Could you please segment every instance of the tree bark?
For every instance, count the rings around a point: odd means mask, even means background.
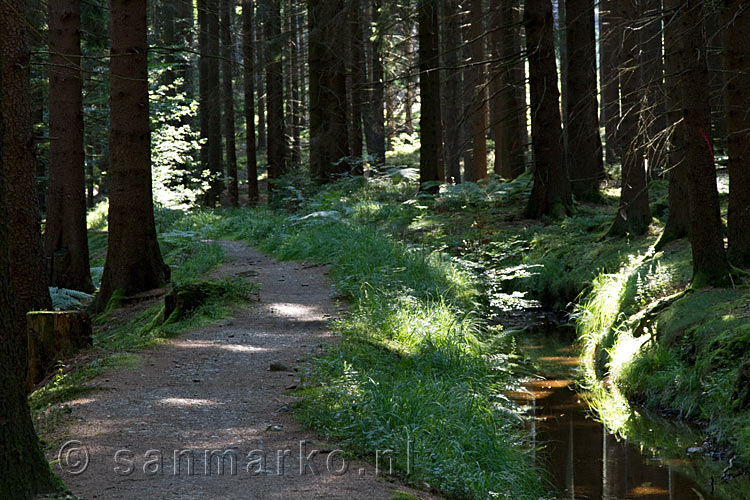
[[[0,372],[0,441],[3,445],[0,455],[3,465],[3,472],[0,476],[0,498],[26,500],[61,489],[55,480],[35,434],[24,389],[27,353],[26,320],[15,309],[9,255],[9,220],[6,200],[5,167],[5,152],[10,142],[23,141],[13,147],[21,150],[27,147],[24,135],[31,135],[30,115],[25,118],[26,133],[4,134],[3,121],[15,126],[14,119],[19,116],[12,113],[9,121],[3,104],[0,122],[0,137],[4,138],[0,146],[0,202],[0,363],[4,367]],[[5,62],[10,61],[19,62],[28,60],[28,48],[22,17],[5,15],[0,17],[0,86],[5,92],[12,83],[16,91],[25,92],[27,104],[29,88],[21,82],[15,82],[15,75],[9,74]],[[21,13],[24,3],[13,0],[5,6]],[[2,103],[6,103],[7,94],[3,92]],[[11,94],[17,104],[18,95]]]
[[[285,134],[284,116],[283,75],[282,57],[284,40],[281,34],[281,14],[279,1],[271,0],[264,0],[264,7],[265,14],[264,19],[266,46],[266,85],[268,126],[267,145],[267,152],[269,167],[269,194],[272,190],[272,180],[281,178],[286,172],[287,150],[287,142]]]
[[[257,137],[259,150],[267,151],[266,96],[265,90],[266,86],[265,81],[266,52],[265,45],[266,43],[262,15],[257,15],[256,18],[256,67],[260,69],[256,73],[256,88],[258,93],[257,112],[258,116]],[[262,14],[261,5],[259,2],[258,13]]]
[[[679,28],[682,43],[679,57],[681,77],[679,87],[681,99],[686,168],[688,175],[688,191],[690,207],[690,238],[693,257],[693,275],[692,286],[697,288],[727,280],[730,270],[724,247],[722,228],[712,145],[710,140],[711,118],[709,99],[709,79],[706,55],[703,3],[699,0],[685,0],[678,10],[675,21]]]
[[[461,87],[461,72],[458,68],[458,53],[461,42],[459,11],[459,0],[443,0],[442,27],[443,64],[444,68],[443,87],[441,93],[443,97],[444,145],[444,154],[445,176],[448,181],[454,183],[461,183],[460,161],[462,145],[461,136],[461,121],[456,118],[461,116],[463,105]]]
[[[208,81],[209,60],[208,35],[208,23],[207,0],[197,0],[197,12],[199,31],[198,41],[199,49],[199,59],[198,63],[199,75],[199,112],[200,134],[201,146],[199,154],[200,169],[203,170],[208,167],[209,149],[208,142],[209,124]]]
[[[26,24],[15,15],[6,14],[0,17],[0,63],[2,67],[2,85],[0,102],[3,124],[2,149],[7,205],[8,242],[12,285],[15,292],[14,299],[17,324],[24,324],[27,311],[49,309],[51,304],[45,273],[44,254],[40,229],[36,175],[36,164],[33,138],[30,75],[30,51],[28,43]],[[5,6],[7,12],[24,12],[24,3],[17,0],[9,0]],[[21,358],[25,364],[25,349]]]
[[[622,33],[622,42],[619,53],[620,57],[620,84],[622,117],[620,121],[619,136],[623,149],[621,192],[618,212],[609,233],[610,235],[641,234],[645,233],[651,221],[646,173],[643,155],[643,140],[639,132],[639,123],[641,112],[641,93],[638,66],[638,53],[636,24],[638,15],[636,7],[632,0],[618,1],[618,11],[616,21],[624,26]]]
[[[49,32],[50,55],[49,91],[50,107],[49,111],[50,129],[50,171],[45,233],[45,254],[48,266],[50,285],[92,293],[94,289],[90,274],[86,219],[84,135],[83,130],[82,76],[80,69],[80,0],[50,0],[49,5]]]
[[[155,229],[152,195],[149,106],[148,86],[146,0],[110,0],[110,34],[111,40],[110,57],[110,130],[109,145],[111,164],[108,249],[101,285],[96,305],[100,311],[116,291],[127,296],[159,287],[169,280],[168,269],[162,259]]]
[[[465,169],[465,180],[470,181],[477,181],[487,177],[487,148],[486,144],[487,122],[487,104],[484,97],[486,86],[486,75],[484,61],[485,57],[483,15],[483,0],[470,0],[469,4],[470,14],[469,41],[470,39],[471,66],[469,74],[473,97],[470,114],[468,118],[472,143],[472,157],[471,168]]]
[[[647,0],[642,4],[641,25],[639,29],[640,45],[640,68],[642,85],[645,89],[645,104],[642,111],[643,128],[646,135],[645,151],[648,162],[648,172],[653,175],[660,175],[664,169],[666,161],[665,132],[667,122],[664,89],[664,72],[662,38],[662,0]]]
[[[418,12],[420,91],[421,110],[420,127],[420,185],[429,182],[444,180],[442,161],[442,127],[440,93],[439,46],[439,32],[437,0],[420,0],[417,6]],[[424,189],[428,192],[437,193],[439,189],[438,184]]]
[[[514,0],[501,0],[499,4],[492,7],[492,19],[491,23],[494,28],[491,36],[492,58],[497,61],[493,63],[494,73],[490,81],[491,128],[495,142],[495,173],[506,179],[513,179],[522,173],[524,168],[522,139],[520,131],[522,126],[521,113],[522,107],[517,100],[516,85],[524,85],[525,81],[516,82],[515,65],[520,56],[517,43],[517,26],[514,17]]]
[[[668,194],[668,202],[669,214],[663,232],[654,248],[659,249],[670,242],[688,236],[690,220],[687,178],[689,173],[686,169],[684,133],[681,129],[682,125],[681,101],[679,83],[681,78],[679,60],[681,35],[674,19],[674,14],[681,4],[681,0],[665,0],[664,8],[666,15],[664,21],[664,64],[666,109],[669,133],[668,138],[668,167],[667,172],[669,177]]]
[[[239,207],[239,196],[238,177],[236,153],[234,99],[233,77],[234,73],[233,45],[231,33],[231,22],[230,9],[234,9],[234,0],[221,0],[221,48],[222,58],[221,62],[223,91],[224,125],[223,129],[225,140],[227,171],[228,193],[228,203],[234,207]]]
[[[338,28],[344,24],[346,14],[342,0],[308,0],[309,34],[309,61],[310,81],[309,85],[310,99],[309,103],[310,121],[310,167],[313,178],[320,182],[331,181],[336,175],[349,171],[349,164],[347,159],[350,155],[349,147],[346,87],[346,68],[341,56],[335,48],[345,46],[341,37],[347,34]]]
[[[526,211],[527,216],[536,218],[546,215],[560,217],[572,212],[570,185],[563,159],[559,98],[557,87],[557,75],[553,37],[553,20],[550,0],[527,0],[524,10],[524,21],[528,56],[531,97],[531,108],[532,138],[535,160],[534,181],[531,195]]]
[[[618,135],[618,125],[620,121],[620,100],[618,66],[620,43],[622,36],[622,31],[615,21],[617,16],[614,10],[617,4],[617,0],[602,0],[599,5],[599,39],[601,106],[602,122],[605,128],[605,158],[607,163],[612,164],[618,161],[620,154],[620,147]]]
[[[349,40],[351,53],[349,71],[351,78],[351,122],[350,143],[351,156],[360,159],[363,155],[363,115],[362,110],[365,99],[363,94],[366,76],[364,46],[361,7],[361,0],[350,0],[348,7],[350,19],[349,24],[351,32]],[[356,173],[362,173],[362,169],[358,168]]]
[[[251,205],[257,204],[259,198],[256,137],[255,110],[255,63],[254,19],[255,0],[243,0],[243,45],[244,67],[244,84],[246,132],[246,144],[248,179],[248,198]]]
[[[220,203],[221,196],[224,190],[224,184],[222,162],[222,137],[221,104],[220,69],[219,63],[220,53],[219,4],[209,2],[206,13],[208,30],[207,39],[208,60],[207,65],[207,87],[208,129],[207,137],[208,149],[208,157],[209,185],[205,199],[207,207],[214,207]]]
[[[567,34],[566,38],[568,62],[567,85],[568,96],[566,109],[567,113],[567,141],[569,153],[567,159],[572,191],[578,200],[594,200],[598,198],[600,181],[605,177],[603,165],[601,139],[599,129],[597,93],[596,49],[594,11],[595,3],[590,0],[567,0]]]
[[[301,109],[302,107],[300,97],[301,93],[300,88],[300,78],[301,70],[299,66],[300,58],[300,46],[302,41],[299,37],[299,17],[296,11],[296,5],[293,4],[290,23],[291,27],[290,34],[292,40],[290,45],[291,55],[290,59],[291,75],[291,97],[293,105],[293,112],[291,118],[292,163],[296,165],[300,164],[302,160],[301,147]]]
[[[750,72],[747,65],[750,60],[750,8],[738,0],[725,0],[723,5],[722,22],[724,29],[724,52],[726,76],[727,145],[729,156],[729,170],[730,184],[728,222],[728,251],[730,261],[734,264],[745,268],[750,266],[750,171],[748,167],[750,160],[750,128],[748,128],[748,113],[750,109]]]
[[[383,43],[382,34],[379,29],[370,44],[370,71],[369,108],[369,118],[365,125],[367,152],[376,166],[385,163],[386,142],[384,106],[385,102],[384,70],[382,56],[382,47]],[[382,6],[382,0],[372,0],[373,24],[379,26],[381,22],[380,17],[380,10]]]

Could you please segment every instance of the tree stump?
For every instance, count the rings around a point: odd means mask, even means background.
[[[73,356],[81,349],[92,345],[92,329],[90,319],[86,313],[75,311],[62,312],[50,311],[40,311],[27,313],[28,364],[27,383],[27,391],[30,392],[49,375],[53,373],[58,361]]]

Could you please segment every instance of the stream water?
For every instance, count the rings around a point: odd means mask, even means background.
[[[582,395],[577,392],[572,378],[579,361],[571,347],[565,346],[551,349],[545,345],[527,345],[520,348],[529,352],[544,350],[538,358],[548,378],[527,380],[507,395],[521,406],[525,412],[537,452],[537,459],[548,471],[559,495],[567,499],[588,499],[619,500],[632,499],[669,500],[750,499],[750,491],[736,479],[729,488],[720,478],[723,464],[708,458],[689,456],[686,449],[699,446],[699,435],[692,433],[684,434],[673,429],[674,424],[663,418],[639,422],[647,438],[652,434],[656,439],[648,440],[624,438],[611,434],[603,424],[595,420]],[[660,443],[670,441],[669,445]]]

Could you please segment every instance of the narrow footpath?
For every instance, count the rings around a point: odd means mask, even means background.
[[[216,325],[195,329],[142,353],[137,366],[103,373],[89,383],[97,390],[70,402],[72,423],[66,428],[60,463],[54,466],[73,493],[87,499],[392,499],[402,491],[422,500],[437,497],[405,487],[388,474],[387,460],[376,471],[373,465],[352,459],[292,419],[290,407],[296,399],[292,390],[300,383],[298,367],[324,344],[336,339],[327,329],[327,322],[342,310],[332,298],[326,267],[296,262],[278,262],[240,242],[221,241],[227,260],[212,277],[237,276],[260,284],[260,301],[236,312],[233,317]]]

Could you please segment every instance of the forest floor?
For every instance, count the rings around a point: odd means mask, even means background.
[[[238,498],[373,498],[435,498],[399,484],[385,469],[376,472],[374,465],[353,459],[298,423],[289,411],[297,398],[291,391],[300,383],[300,364],[325,344],[337,341],[326,326],[342,309],[332,297],[326,266],[273,260],[242,242],[220,241],[226,262],[214,271],[211,278],[238,277],[260,283],[260,302],[236,311],[230,319],[192,330],[143,352],[135,367],[105,370],[86,384],[93,391],[68,402],[69,424],[58,427],[63,434],[52,440],[62,443],[62,449],[49,450],[53,454],[60,453],[61,476],[74,494],[90,499],[149,498],[159,499]],[[304,458],[315,450],[320,451],[308,460]],[[230,455],[236,459],[234,472]]]

